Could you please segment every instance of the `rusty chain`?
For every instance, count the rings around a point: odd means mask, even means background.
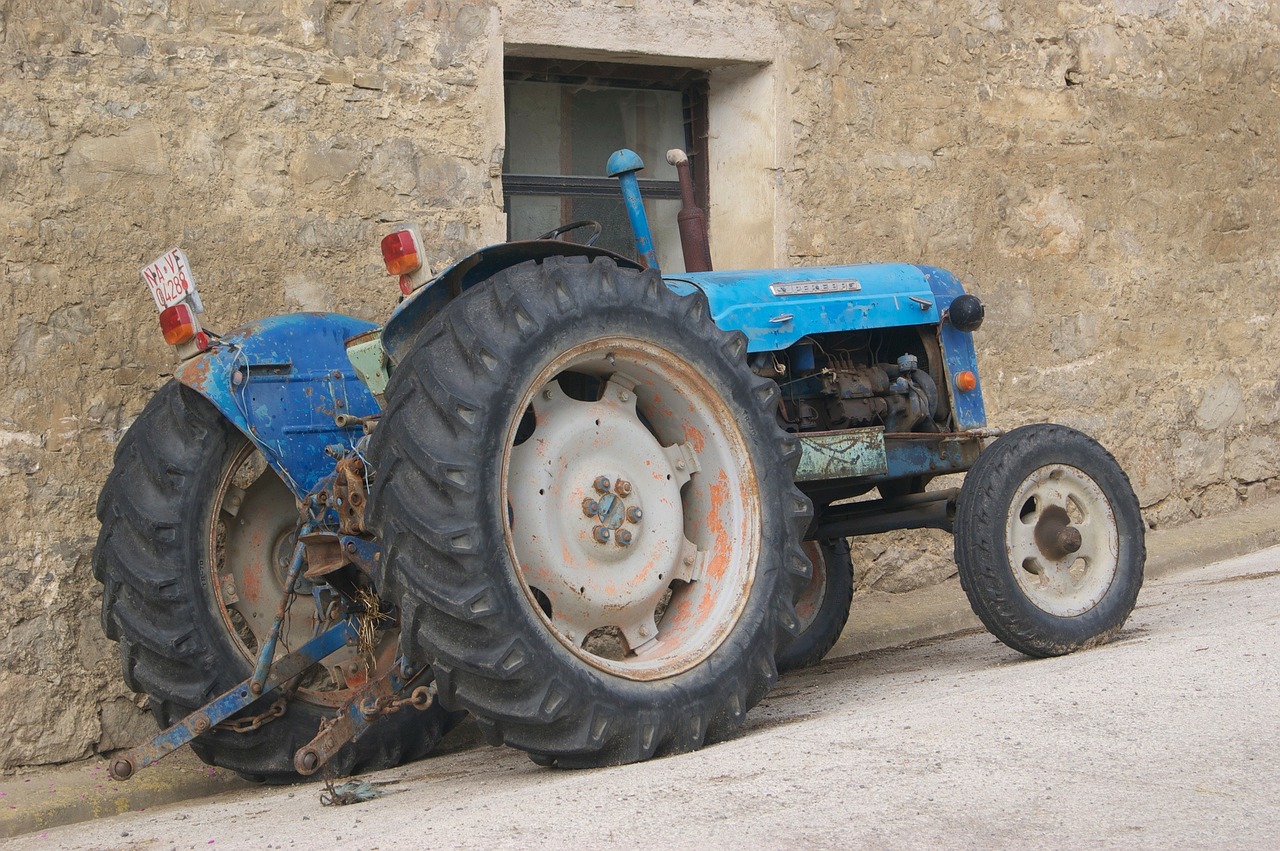
[[[343,715],[341,712],[327,718],[323,719],[317,729],[316,735],[312,741],[317,741],[332,729],[342,719]]]
[[[362,588],[356,598],[363,604],[364,611],[358,616],[357,648],[371,670],[374,666],[374,649],[381,622],[391,618],[380,610],[380,603],[376,593]],[[418,686],[407,697],[399,699],[387,695],[370,700],[368,709],[362,706],[359,711],[367,718],[394,713],[407,706],[424,711],[432,705],[438,692],[434,681],[428,685]],[[285,714],[288,702],[299,684],[295,681],[284,695],[278,698],[263,712],[257,715],[220,722],[213,728],[241,734],[252,732]],[[317,736],[323,735],[341,719],[340,713],[321,721]]]
[[[408,697],[396,700],[389,697],[379,698],[374,708],[374,714],[390,714],[408,706],[423,712],[431,706],[436,696],[436,686],[433,680],[432,684],[416,687]]]
[[[226,720],[215,725],[213,729],[229,731],[242,734],[254,731],[273,720],[284,715],[287,707],[286,698],[282,697],[276,700],[263,712],[258,715],[231,720]]]

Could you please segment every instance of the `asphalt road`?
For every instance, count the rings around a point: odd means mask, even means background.
[[[350,806],[322,806],[319,784],[253,790],[31,834],[7,842],[11,848],[571,848],[622,847],[731,848],[866,847],[871,848],[1280,847],[1280,547],[1149,583],[1122,637],[1113,645],[1059,659],[1028,661],[981,632],[838,660],[789,677],[751,714],[742,736],[696,753],[617,769],[571,772],[537,768],[517,751],[483,747],[368,776],[383,797]]]

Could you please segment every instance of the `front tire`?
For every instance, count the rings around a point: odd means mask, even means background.
[[[101,529],[93,559],[95,576],[104,585],[102,626],[108,637],[119,642],[125,682],[133,691],[148,693],[157,722],[163,729],[247,678],[281,595],[298,515],[294,497],[239,431],[200,394],[173,381],[160,389],[122,440],[97,506]],[[270,782],[302,780],[293,769],[293,753],[316,735],[319,727],[351,693],[344,678],[360,679],[366,673],[355,654],[337,655],[318,665],[283,707],[284,714],[250,732],[214,728],[192,741],[192,748],[205,762],[235,770],[250,778]],[[340,774],[390,767],[425,755],[439,738],[449,715],[433,706],[423,713],[405,708],[383,720],[337,754],[329,764]],[[312,635],[307,596],[296,597],[280,643],[296,648]],[[394,657],[395,639],[388,635],[379,654],[380,663]],[[241,715],[261,715],[273,701],[264,698]]]
[[[539,763],[575,767],[625,763],[697,748],[730,732],[776,681],[775,649],[797,626],[792,601],[795,585],[810,569],[798,543],[811,507],[792,483],[798,445],[773,424],[778,388],[747,369],[745,337],[717,329],[702,296],[677,297],[655,273],[621,269],[607,259],[554,258],[510,267],[452,302],[425,328],[391,378],[387,411],[370,452],[378,472],[372,522],[386,543],[388,581],[405,615],[404,639],[411,657],[431,661],[445,706],[472,711],[490,741],[525,749]]]
[[[975,613],[995,636],[1012,648],[1034,657],[1056,656],[1104,643],[1119,632],[1134,606],[1142,583],[1145,558],[1144,530],[1138,502],[1121,467],[1100,444],[1080,432],[1059,425],[1037,424],[1014,429],[987,448],[967,475],[958,500],[955,524],[955,555],[961,582]]]

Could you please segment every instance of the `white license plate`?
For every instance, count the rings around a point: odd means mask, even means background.
[[[154,299],[159,313],[176,305],[190,297],[195,305],[200,304],[196,293],[194,277],[185,253],[180,249],[174,248],[141,269],[141,275]]]

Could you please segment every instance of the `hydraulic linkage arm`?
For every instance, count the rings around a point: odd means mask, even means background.
[[[114,757],[108,770],[113,779],[125,780],[228,719],[301,676],[307,669],[348,645],[358,644],[360,631],[359,614],[351,614],[283,658],[273,659],[279,635],[298,576],[305,561],[305,543],[296,546],[277,615],[250,677],[166,729],[147,742]],[[321,726],[313,740],[295,753],[293,767],[299,774],[310,775],[322,768],[343,746],[359,737],[381,717],[406,706],[425,711],[435,699],[434,683],[425,685],[431,668],[416,669],[402,657],[386,673],[369,679]],[[347,548],[372,563],[371,545],[351,538]],[[313,526],[305,525],[302,532],[312,531]]]
[[[297,650],[272,664],[262,692],[255,694],[251,687],[257,675],[252,676],[173,725],[148,742],[118,755],[111,763],[108,771],[114,780],[127,780],[139,769],[151,765],[226,719],[257,701],[262,696],[287,683],[313,665],[349,643],[356,642],[357,628],[351,619],[346,619],[312,639]]]

